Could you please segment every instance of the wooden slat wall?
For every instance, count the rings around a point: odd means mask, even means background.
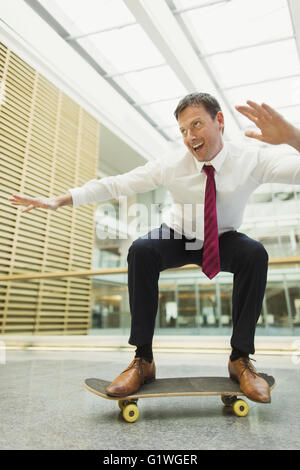
[[[75,209],[67,205],[53,212],[37,209],[21,215],[18,206],[12,206],[6,199],[14,193],[50,197],[66,193],[68,188],[79,186],[96,176],[99,139],[99,123],[76,103],[17,56],[0,42],[0,84],[5,84],[4,96],[0,99],[0,275],[34,272],[70,271],[91,269],[94,240],[94,204],[85,205]],[[0,284],[0,333],[75,334],[87,334],[90,322],[91,294],[91,277],[81,278],[46,279],[16,282],[5,281]]]

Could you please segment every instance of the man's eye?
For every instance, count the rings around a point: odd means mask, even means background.
[[[195,127],[200,127],[201,123],[200,121],[196,121],[194,124]]]

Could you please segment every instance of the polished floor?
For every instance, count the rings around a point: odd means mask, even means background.
[[[160,450],[181,449],[300,449],[300,357],[256,355],[256,369],[275,376],[278,384],[272,393],[272,403],[265,405],[248,401],[251,409],[246,417],[236,417],[230,409],[224,407],[219,397],[151,398],[139,401],[140,417],[136,423],[125,423],[116,402],[105,400],[87,391],[83,386],[85,377],[97,377],[111,380],[127,366],[133,356],[130,352],[76,351],[7,351],[5,363],[0,364],[0,449],[89,449],[104,450],[129,449]],[[158,377],[209,376],[227,376],[227,355],[183,352],[160,352],[155,354]]]

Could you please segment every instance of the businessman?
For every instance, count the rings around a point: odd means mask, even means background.
[[[78,188],[70,188],[67,194],[51,198],[38,197],[32,198],[15,194],[10,200],[12,204],[26,206],[24,213],[36,207],[55,210],[62,205],[77,206],[92,202],[102,201],[152,190],[163,184],[173,196],[173,205],[162,225],[134,241],[128,252],[128,283],[131,318],[131,329],[129,344],[136,346],[135,357],[129,365],[108,387],[106,391],[111,396],[122,397],[136,392],[142,384],[155,380],[156,370],[152,350],[152,342],[158,303],[158,279],[161,271],[191,263],[199,265],[206,276],[211,280],[221,271],[233,273],[231,354],[229,359],[228,368],[230,377],[239,382],[242,390],[249,399],[259,402],[270,402],[270,389],[266,381],[259,376],[249,357],[255,352],[254,341],[256,324],[261,312],[266,285],[268,262],[268,254],[261,243],[238,231],[243,219],[243,214],[248,198],[261,184],[268,183],[300,184],[300,157],[296,154],[285,156],[268,153],[262,148],[236,144],[223,141],[224,116],[217,100],[207,93],[193,93],[183,97],[174,112],[187,152],[179,157],[158,158],[125,174],[93,180]],[[287,121],[269,105],[248,101],[246,106],[236,106],[237,110],[256,125],[258,131],[246,131],[247,136],[273,145],[288,144],[300,152],[300,131]]]

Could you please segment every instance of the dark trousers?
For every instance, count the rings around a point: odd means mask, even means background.
[[[173,231],[165,224],[134,241],[129,250],[127,259],[128,263],[128,278],[129,298],[131,314],[131,333],[128,343],[136,346],[152,343],[158,304],[158,283],[160,272],[166,269],[178,267],[188,264],[202,265],[203,249],[187,249],[187,245],[197,248],[193,240],[189,240]],[[231,340],[232,347],[249,354],[255,354],[254,339],[256,324],[261,312],[267,277],[268,261],[268,255],[263,245],[259,242],[238,231],[229,231],[219,236],[219,246],[221,271],[234,273],[232,297],[232,316],[233,330]]]

